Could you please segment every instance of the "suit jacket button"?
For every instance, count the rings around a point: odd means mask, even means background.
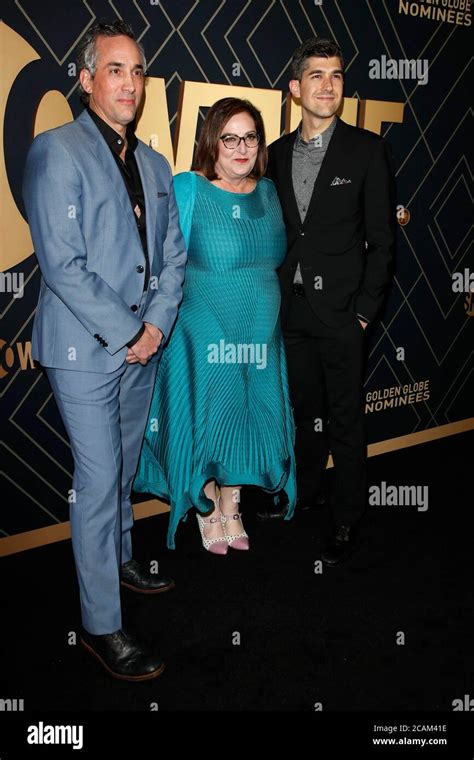
[[[94,334],[94,338],[97,340],[99,340],[99,336],[96,332],[96,334]]]
[[[306,233],[302,230],[300,230],[299,234],[301,235],[299,236],[304,236],[305,234]]]
[[[105,347],[109,346],[108,345],[108,344],[105,340],[103,343],[104,348]]]
[[[143,273],[144,271],[144,267],[141,265],[137,265],[136,267],[136,271],[139,273]]]
[[[135,304],[130,307],[130,309],[134,312],[136,312],[138,310],[138,306]]]

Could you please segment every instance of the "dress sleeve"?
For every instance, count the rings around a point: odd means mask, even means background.
[[[188,248],[190,239],[197,183],[195,172],[182,172],[175,176],[173,181],[177,204],[178,206],[180,227],[185,240],[186,248]]]

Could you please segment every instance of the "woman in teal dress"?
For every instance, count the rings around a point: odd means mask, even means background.
[[[277,270],[287,254],[285,228],[275,186],[263,176],[267,156],[262,115],[250,102],[228,97],[215,103],[206,116],[196,154],[195,171],[176,175],[174,184],[183,234],[187,243],[188,255],[184,293],[177,322],[160,362],[134,490],[157,494],[171,503],[167,546],[174,549],[176,528],[191,507],[195,506],[204,547],[215,554],[225,554],[229,548],[248,550],[249,539],[243,527],[239,505],[241,485],[255,485],[275,494],[285,491],[290,505],[285,519],[292,517],[296,500],[293,417],[290,405],[284,348],[279,322],[280,292]]]

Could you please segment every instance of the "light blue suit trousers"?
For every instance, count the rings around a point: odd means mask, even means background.
[[[87,631],[96,635],[109,633],[122,628],[120,597],[120,566],[132,558],[131,529],[134,521],[130,497],[131,489],[138,462],[158,365],[158,354],[144,366],[140,364],[124,364],[112,373],[81,372],[58,368],[45,368],[70,441],[75,464],[70,509],[71,535],[80,591],[82,622]]]

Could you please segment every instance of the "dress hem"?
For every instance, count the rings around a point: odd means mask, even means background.
[[[211,462],[192,475],[188,489],[176,500],[172,497],[162,469],[151,453],[144,446],[140,467],[133,486],[133,491],[151,493],[166,500],[171,503],[170,518],[167,540],[168,549],[175,549],[174,538],[179,522],[186,519],[188,511],[193,507],[203,514],[208,514],[214,507],[213,502],[204,495],[204,485],[210,480],[215,480],[219,485],[230,486],[257,486],[270,493],[279,494],[274,498],[277,504],[280,499],[279,492],[284,491],[288,499],[288,508],[285,520],[292,519],[296,502],[296,486],[294,457],[289,456],[263,473],[241,473],[230,470],[218,462]]]

